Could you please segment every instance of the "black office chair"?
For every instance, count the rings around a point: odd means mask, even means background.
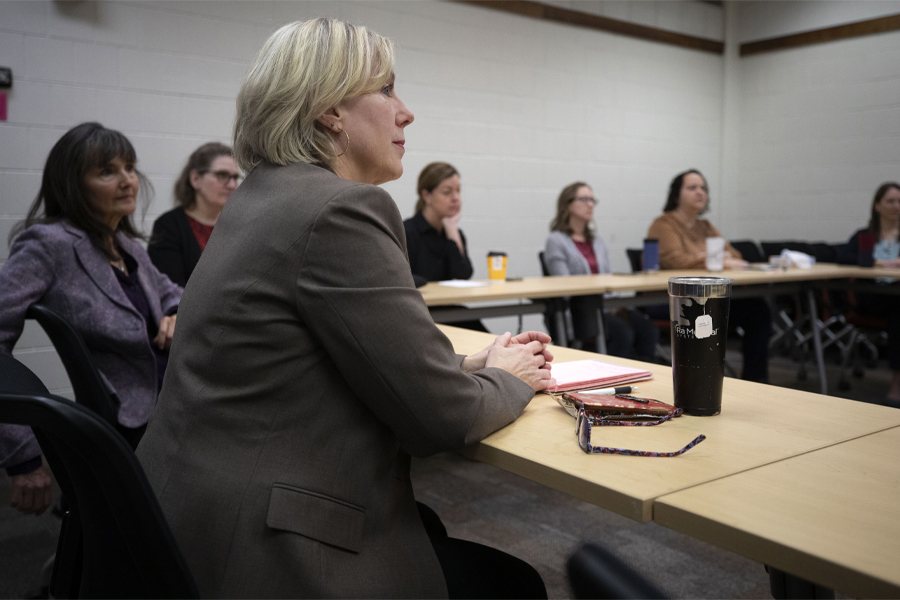
[[[9,355],[0,353],[0,393],[21,394],[30,394],[45,395],[50,393],[41,380],[34,373],[18,360]]]
[[[761,263],[768,262],[768,259],[763,254],[758,244],[752,240],[739,240],[729,242],[737,251],[741,253],[743,259],[751,263]]]
[[[113,426],[117,425],[118,403],[109,393],[100,375],[80,334],[63,318],[45,306],[36,303],[27,310],[26,317],[36,320],[48,335],[62,361],[72,385],[76,401],[96,413]]]
[[[633,273],[641,272],[643,268],[642,263],[642,249],[627,248],[626,253],[629,260],[630,266]]]
[[[0,398],[0,422],[31,426],[56,479],[71,506],[63,522],[50,591],[56,598],[199,598],[198,590],[141,467],[128,443],[107,423],[90,410],[68,400],[46,394],[19,394],[1,393]],[[12,357],[0,356],[1,373],[25,370],[25,365],[14,366]]]
[[[595,543],[586,543],[569,558],[566,564],[566,571],[575,598],[618,599],[664,599],[668,597],[641,575],[605,548]]]

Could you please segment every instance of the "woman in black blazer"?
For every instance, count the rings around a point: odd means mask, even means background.
[[[177,207],[159,217],[155,222],[148,248],[148,252],[155,266],[181,287],[185,286],[205,247],[224,204],[240,182],[240,172],[232,156],[231,147],[212,141],[201,146],[192,153],[175,184],[174,191]]]

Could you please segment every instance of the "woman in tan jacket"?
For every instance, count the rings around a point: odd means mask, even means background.
[[[706,257],[706,237],[721,237],[720,233],[708,220],[698,218],[709,209],[708,185],[702,174],[696,170],[689,170],[676,176],[671,183],[663,215],[657,218],[650,227],[646,237],[659,239],[660,269],[704,269]],[[744,359],[742,378],[751,381],[768,382],[768,343],[771,332],[771,318],[768,306],[761,298],[731,300],[729,323],[732,328],[739,326],[745,331],[742,340]],[[724,269],[740,269],[748,265],[739,252],[726,242],[724,261]]]

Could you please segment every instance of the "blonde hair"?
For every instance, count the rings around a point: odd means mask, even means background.
[[[329,165],[341,151],[333,144],[329,132],[316,120],[326,111],[346,100],[377,90],[387,83],[393,73],[394,47],[390,40],[365,28],[331,19],[318,19],[285,25],[270,36],[260,51],[238,94],[234,133],[234,159],[246,173],[262,160],[277,165],[299,162]]]
[[[420,172],[417,183],[417,191],[418,197],[414,212],[418,213],[425,209],[426,203],[422,195],[423,190],[431,193],[445,180],[455,175],[460,175],[454,167],[448,163],[442,162],[434,162],[429,164]]]

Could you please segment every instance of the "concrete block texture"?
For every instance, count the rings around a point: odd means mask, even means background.
[[[144,219],[135,219],[146,230],[171,204],[171,186],[189,153],[204,141],[230,139],[234,116],[234,100],[244,75],[267,35],[286,22],[324,16],[366,25],[392,38],[397,44],[397,92],[417,117],[408,129],[404,176],[384,186],[394,197],[403,217],[412,216],[418,172],[429,162],[443,160],[455,164],[462,175],[463,219],[478,277],[486,274],[483,256],[488,250],[508,250],[520,276],[538,276],[536,252],[543,246],[559,189],[576,180],[588,181],[601,203],[596,210],[598,231],[610,244],[615,269],[628,270],[623,248],[638,246],[651,221],[660,213],[671,177],[688,168],[700,168],[710,181],[714,208],[709,217],[731,238],[783,236],[841,241],[864,222],[873,190],[883,180],[897,178],[900,129],[900,33],[889,33],[738,59],[736,104],[725,107],[726,65],[723,56],[453,2],[393,0],[308,2],[283,0],[166,2],[153,0],[60,2],[0,0],[0,64],[14,68],[15,86],[9,93],[8,121],[0,125],[0,241],[33,200],[48,150],[64,131],[81,121],[98,120],[127,134],[137,149],[139,166],[151,179],[157,192]],[[558,1],[566,7],[696,36],[725,40],[724,7],[693,1]],[[853,14],[852,3],[771,3],[739,12],[746,24],[737,34],[782,31],[785,21],[800,25],[876,15],[872,2]],[[733,192],[723,193],[722,154],[726,150],[738,158]],[[727,138],[722,115],[735,114],[734,134]],[[0,243],[0,261],[6,258],[6,243]]]

